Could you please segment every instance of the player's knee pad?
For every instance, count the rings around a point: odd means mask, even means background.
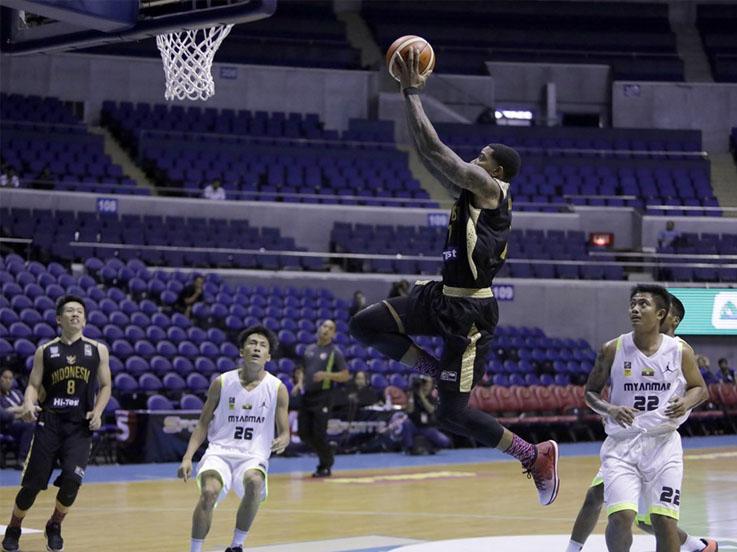
[[[56,497],[59,503],[66,507],[70,507],[74,502],[78,493],[81,483],[73,479],[64,479],[61,483]]]
[[[22,487],[18,493],[15,502],[17,507],[21,510],[25,511],[31,508],[36,498],[40,491],[40,489],[34,489],[26,487]]]
[[[372,342],[381,330],[380,322],[382,322],[381,311],[387,309],[382,305],[373,305],[355,314],[351,319],[349,323],[349,331],[352,336],[363,343],[368,343]]]

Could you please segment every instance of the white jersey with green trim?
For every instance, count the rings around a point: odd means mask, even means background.
[[[632,407],[639,411],[636,415],[632,425],[624,428],[608,415],[604,420],[605,430],[609,436],[623,436],[644,433],[654,434],[675,431],[689,416],[690,410],[679,418],[670,418],[664,414],[668,404],[674,397],[682,397],[686,390],[686,381],[682,371],[682,353],[684,342],[680,339],[661,334],[662,341],[656,353],[648,357],[634,345],[633,332],[621,335],[617,340],[617,348],[611,371],[610,402],[615,405]]]
[[[262,381],[250,391],[246,390],[241,383],[238,369],[221,374],[221,388],[219,401],[208,429],[208,452],[232,456],[239,455],[258,458],[265,461],[270,457],[272,444],[275,433],[275,416],[279,386],[282,385],[281,381],[267,371]]]

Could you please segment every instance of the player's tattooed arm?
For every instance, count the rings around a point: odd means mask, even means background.
[[[450,192],[456,197],[460,192],[460,188],[466,189],[479,196],[490,199],[498,199],[502,193],[496,182],[486,170],[474,164],[465,162],[452,150],[441,141],[423,109],[419,95],[415,94],[406,95],[405,103],[409,130],[417,150],[425,165],[433,166],[433,175],[440,180],[441,184],[447,189],[456,190]]]

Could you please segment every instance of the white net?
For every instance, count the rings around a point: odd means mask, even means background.
[[[165,99],[170,100],[180,99],[205,100],[214,95],[214,83],[211,71],[214,55],[221,43],[231,30],[234,25],[230,24],[201,29],[187,29],[157,36],[156,41],[162,58],[166,80]]]

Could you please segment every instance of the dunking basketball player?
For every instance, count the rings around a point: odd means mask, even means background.
[[[558,448],[553,440],[534,446],[502,426],[495,418],[486,413],[468,408],[470,392],[484,373],[485,358],[498,320],[498,307],[491,288],[492,280],[505,261],[511,218],[510,182],[520,170],[520,158],[516,150],[501,144],[491,144],[483,148],[477,158],[466,163],[441,141],[423,110],[420,94],[427,78],[419,73],[417,52],[411,49],[407,63],[397,56],[401,88],[410,132],[416,149],[424,164],[456,200],[451,212],[443,259],[443,282],[416,282],[409,296],[388,299],[360,311],[351,320],[350,331],[357,339],[389,356],[435,378],[438,385],[440,402],[436,414],[441,427],[498,449],[519,459],[529,476],[533,478],[542,504],[551,504],[557,496],[559,481],[557,470]],[[439,361],[415,344],[408,335],[427,335],[442,336],[445,346],[443,356]]]
[[[639,285],[631,290],[629,311],[633,331],[608,342],[600,350],[586,386],[586,402],[593,410],[602,415],[608,436],[601,448],[601,467],[608,517],[606,540],[609,552],[627,552],[632,544],[632,526],[636,514],[649,517],[656,537],[657,552],[678,552],[680,545],[677,523],[680,504],[680,493],[683,471],[683,453],[677,428],[686,420],[691,410],[707,397],[706,385],[697,367],[693,350],[683,341],[659,332],[670,309],[671,296],[663,287],[655,285]],[[611,377],[610,399],[605,401],[600,393]]]
[[[571,539],[565,552],[580,552],[597,523],[604,500],[604,482],[600,469],[594,478],[586,494],[584,502],[575,521],[571,534]],[[679,528],[678,533],[682,552],[718,552],[718,544],[715,540],[708,538],[698,538],[689,535]],[[660,332],[677,339],[674,332],[685,316],[685,308],[682,302],[674,295],[670,295],[671,305],[668,313],[660,328]],[[648,533],[654,534],[649,516],[637,515],[636,521],[639,528]]]
[[[2,542],[3,552],[14,552],[18,550],[22,522],[40,491],[46,489],[57,459],[61,466],[61,473],[54,483],[58,488],[55,509],[45,528],[48,552],[63,551],[61,524],[75,500],[84,476],[90,453],[93,432],[101,427],[101,417],[111,395],[111,377],[108,351],[105,345],[85,337],[82,332],[86,323],[86,308],[81,298],[67,294],[57,301],[56,318],[62,335],[42,345],[36,351],[20,417],[27,421],[37,420],[32,445],[25,464],[20,490],[17,495],[11,519]],[[39,407],[35,404],[43,388],[45,395]]]

